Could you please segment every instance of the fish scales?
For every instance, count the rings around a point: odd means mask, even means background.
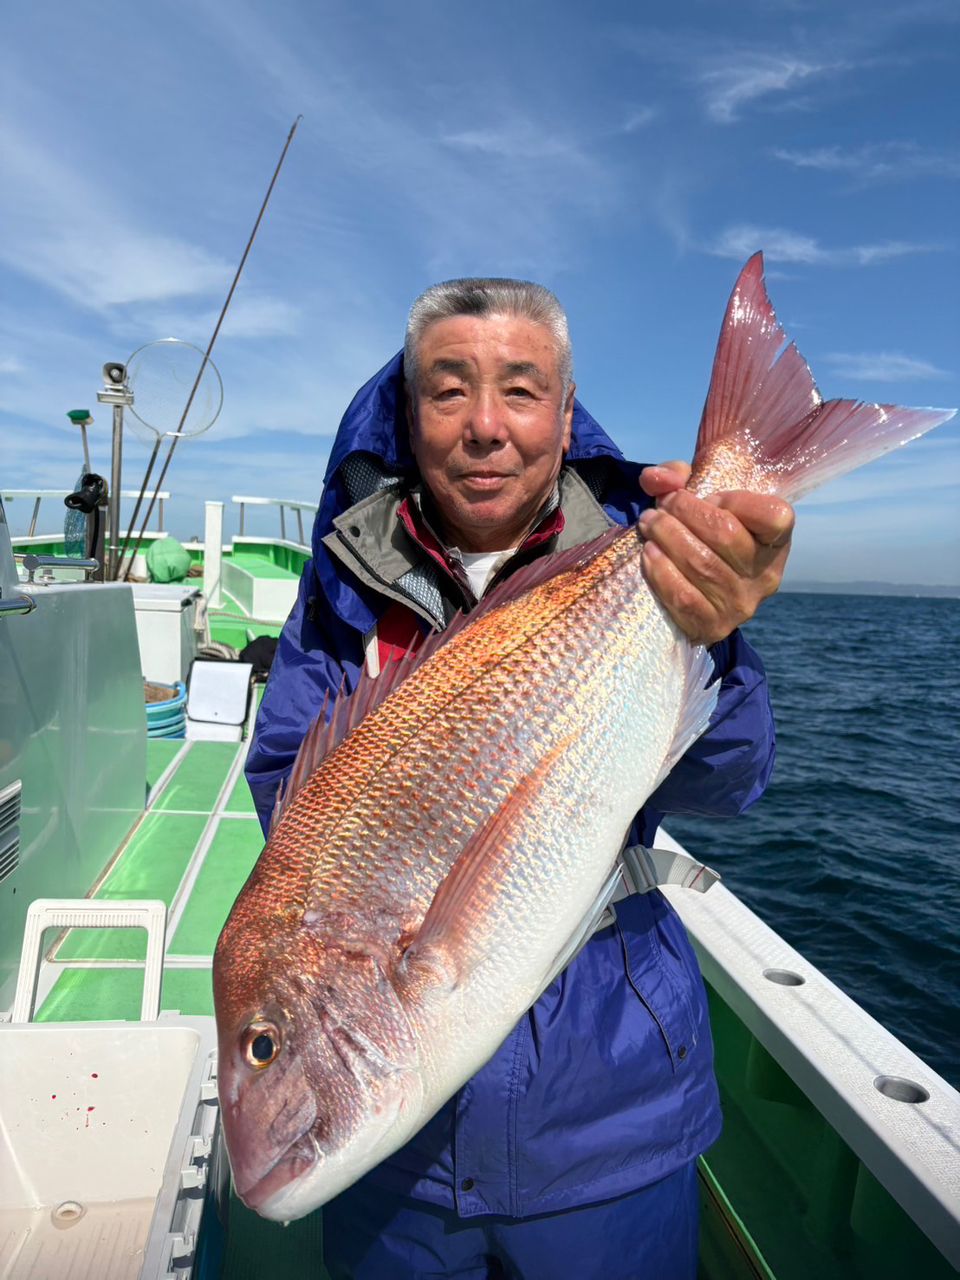
[[[596,665],[599,642],[606,646],[605,662],[613,668],[618,658],[607,613],[617,613],[625,650],[636,636],[636,611],[644,593],[638,569],[635,582],[608,587],[608,605],[596,598],[595,582],[603,583],[619,560],[638,558],[635,534],[615,543],[589,574],[548,583],[517,606],[509,605],[446,645],[443,663],[435,659],[401,686],[320,769],[281,822],[276,834],[276,858],[290,865],[312,857],[313,870],[305,901],[311,907],[352,897],[378,907],[380,898],[396,903],[398,885],[413,909],[424,912],[468,834],[505,801],[516,780],[583,721],[583,702],[596,701],[598,676],[582,679],[583,672]],[[397,866],[382,845],[407,851]],[[542,702],[530,699],[538,683],[544,690]],[[324,815],[318,825],[312,818],[319,804]],[[581,765],[574,747],[570,768]]]

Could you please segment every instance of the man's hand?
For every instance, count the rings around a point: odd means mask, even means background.
[[[744,491],[720,492],[701,500],[683,489],[691,470],[686,463],[672,462],[643,470],[639,483],[648,495],[657,498],[657,507],[644,512],[638,525],[644,538],[643,567],[646,579],[673,619],[693,642],[708,645],[720,641],[753,615],[762,601],[778,590],[788,555],[795,517],[791,505],[777,498]]]

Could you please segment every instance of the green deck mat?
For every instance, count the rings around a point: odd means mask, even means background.
[[[256,812],[251,792],[245,777],[241,771],[225,806],[224,812],[228,814],[252,814]]]
[[[84,969],[66,968],[37,1015],[37,1021],[139,1020],[143,987],[143,969]],[[177,1010],[186,1015],[213,1015],[212,978],[210,969],[165,968],[161,996],[162,1010]]]
[[[160,777],[171,761],[185,745],[184,740],[158,739],[147,739],[146,782],[148,790],[155,786]]]
[[[187,757],[166,786],[155,807],[155,811],[174,810],[211,813],[238,751],[237,743],[197,741],[193,743]]]
[[[97,898],[120,899],[161,899],[169,906],[207,821],[204,815],[183,815],[154,812],[149,814],[97,893]],[[146,952],[146,935],[142,929],[85,929],[71,931],[56,955],[59,960],[82,958],[111,959],[144,959]]]
[[[240,890],[263,847],[263,840],[258,822],[222,821],[205,859],[185,911],[170,947],[171,955],[211,955],[223,924]]]

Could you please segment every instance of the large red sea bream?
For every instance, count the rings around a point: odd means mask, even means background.
[[[682,635],[644,583],[638,530],[617,528],[590,543],[520,571],[471,615],[335,705],[328,725],[320,719],[305,741],[266,847],[232,910],[216,947],[214,970],[222,1119],[237,1192],[266,1218],[292,1220],[323,1204],[407,1141],[491,1055],[543,989],[610,874],[633,815],[707,723],[715,699],[710,658]],[[689,484],[695,494],[745,488],[794,500],[815,486],[915,437],[952,416],[949,412],[822,399],[804,361],[779,326],[765,292],[760,254],[746,263],[727,306]]]

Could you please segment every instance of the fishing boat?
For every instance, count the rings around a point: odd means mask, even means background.
[[[233,1195],[217,1117],[211,959],[218,932],[263,843],[242,771],[262,685],[251,684],[249,664],[224,662],[204,692],[210,646],[242,647],[259,636],[278,636],[309,552],[310,503],[233,496],[224,533],[224,503],[207,503],[203,539],[186,545],[192,572],[183,582],[94,581],[100,562],[68,555],[51,491],[3,490],[0,503],[0,1011],[0,1278],[317,1276],[323,1211],[284,1228],[253,1216]],[[702,1207],[701,1274],[708,1280],[950,1276],[960,1267],[960,1093],[838,988],[661,829],[655,857],[677,864],[666,893],[690,931],[707,984],[725,1122],[723,1136],[699,1162]],[[245,533],[252,507],[279,520],[274,535]],[[7,514],[30,512],[26,529],[13,536]],[[144,549],[167,537],[160,526],[145,533]],[[130,577],[146,577],[142,548]],[[146,703],[145,682],[161,691]]]

